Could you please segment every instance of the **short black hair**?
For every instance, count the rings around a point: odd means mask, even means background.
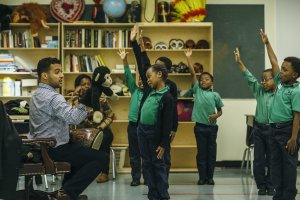
[[[272,72],[272,69],[270,68],[266,69],[262,72]]]
[[[298,79],[300,76],[300,59],[296,57],[287,57],[283,60],[290,63],[291,63],[291,65],[296,73],[298,74],[297,77]]]
[[[203,75],[207,75],[211,78],[212,82],[214,82],[214,78],[213,75],[208,72],[204,72],[202,73],[201,73],[199,77],[199,81],[200,81]]]
[[[42,59],[38,62],[37,68],[38,80],[41,80],[41,74],[45,72],[49,72],[50,68],[51,68],[51,64],[60,64],[60,60],[56,58],[51,57],[47,57]]]
[[[270,68],[266,69],[262,72],[264,73],[265,72],[270,72],[273,78],[273,76],[272,69]]]
[[[86,78],[87,80],[88,78],[91,83],[92,81],[91,77],[86,74],[82,74],[78,76],[77,76],[75,80],[74,87],[75,85],[75,88],[79,86],[81,82],[81,80],[85,78]]]
[[[164,63],[164,64],[168,71],[169,70],[170,70],[172,66],[172,61],[167,57],[160,57],[155,60],[158,61],[158,60]]]
[[[168,71],[166,67],[166,66],[158,64],[155,64],[151,66],[152,70],[155,72],[161,72],[162,74],[162,78],[165,82],[167,80],[168,76]]]

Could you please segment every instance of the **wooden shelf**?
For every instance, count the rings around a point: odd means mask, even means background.
[[[2,98],[23,98],[21,99],[25,98],[28,99],[26,98],[31,98],[31,96],[0,96],[0,100]]]
[[[91,75],[94,73],[92,72],[63,72],[63,74],[68,75],[77,75],[84,74]],[[111,75],[123,75],[126,73],[118,72],[111,72]],[[136,74],[136,72],[132,72],[132,74]]]
[[[171,145],[171,148],[197,148],[197,146],[195,145]]]
[[[189,121],[180,121],[177,123],[182,124],[195,124],[195,122]]]
[[[82,26],[87,27],[95,27],[112,28],[120,28],[120,27],[124,28],[128,27],[126,28],[131,28],[135,25],[137,24],[133,23],[96,23],[92,22],[82,23],[78,22],[80,23],[74,22],[76,23],[63,23],[63,26],[68,27],[78,27]]]
[[[33,73],[29,72],[1,72],[0,70],[0,75],[33,75]]]
[[[150,53],[153,52],[161,52],[159,53],[164,52],[183,52],[187,49],[171,49],[161,50],[147,49],[146,51]],[[211,49],[192,49],[193,53],[196,52],[209,52],[213,50]]]
[[[129,123],[129,120],[113,120],[113,123]]]
[[[57,51],[60,49],[58,48],[42,48],[39,47],[35,48],[0,48],[0,52],[2,50],[17,51],[42,51],[40,50],[47,51]]]
[[[108,51],[117,51],[121,48],[92,48],[88,47],[82,48],[75,48],[77,47],[68,48],[64,47],[63,50],[76,51],[76,50],[83,51],[81,50],[86,51],[105,51],[103,50]],[[128,51],[133,49],[131,48],[124,48],[126,50]]]
[[[194,100],[194,98],[192,97],[178,97],[178,100]]]
[[[13,120],[29,120],[29,115],[9,115],[9,117]]]
[[[10,23],[10,26],[13,27],[28,27],[29,28],[30,27],[30,23]],[[51,29],[52,26],[57,26],[60,24],[58,23],[47,23],[48,27],[49,25]]]

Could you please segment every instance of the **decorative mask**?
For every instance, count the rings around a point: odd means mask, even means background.
[[[168,48],[167,44],[166,44],[163,42],[158,42],[154,47],[155,50],[167,50]]]
[[[195,42],[193,40],[189,39],[190,40],[187,40],[185,44],[185,48],[194,49],[195,47]]]
[[[183,49],[184,47],[184,41],[180,39],[171,39],[169,43],[169,48],[172,49]]]
[[[177,73],[188,73],[189,71],[189,70],[186,64],[182,62],[179,62],[178,65],[174,65],[175,68],[174,72]]]
[[[209,49],[209,44],[207,40],[199,40],[196,45],[196,49]]]
[[[202,73],[204,69],[202,64],[197,62],[193,64],[193,66],[195,73]]]
[[[152,49],[152,45],[151,41],[149,37],[144,37],[146,36],[142,37],[143,42],[145,47],[145,49]]]

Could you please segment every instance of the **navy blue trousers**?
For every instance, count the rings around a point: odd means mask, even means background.
[[[294,200],[297,193],[296,185],[297,173],[298,150],[293,154],[289,154],[286,147],[288,141],[291,137],[292,129],[292,125],[290,125],[281,128],[271,127],[270,145],[271,155],[271,179],[275,189],[276,193],[273,197],[274,200]]]
[[[196,126],[194,127],[194,131],[197,144],[197,154],[196,158],[197,162],[197,166],[199,174],[199,179],[202,180],[213,179],[214,171],[216,160],[216,153],[217,145],[216,141],[217,137],[218,126],[212,126],[196,123]]]
[[[169,199],[168,186],[169,188],[166,168],[164,157],[162,159],[158,159],[156,150],[158,146],[156,140],[158,132],[156,130],[154,126],[144,125],[140,123],[138,127],[138,135],[139,143],[142,159],[143,159],[142,166],[148,185],[148,199]]]
[[[270,125],[266,125],[259,124],[255,125],[254,124],[253,132],[252,132],[254,136],[254,164],[253,166],[254,176],[256,183],[258,189],[265,189],[272,190],[274,189],[271,182],[270,173],[271,165],[270,158],[271,160],[270,149],[270,139],[271,129]],[[267,167],[267,172],[266,169],[266,165]]]
[[[137,128],[137,123],[131,122],[129,122],[129,124],[127,128],[128,136],[129,149],[129,153],[131,169],[131,175],[133,180],[136,181],[140,181],[142,168],[142,159],[141,155],[138,141]]]

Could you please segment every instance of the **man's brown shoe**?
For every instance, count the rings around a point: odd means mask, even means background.
[[[109,179],[108,180],[108,175],[104,173],[100,173],[102,174],[98,175],[96,179],[97,183],[103,183],[108,181]]]

